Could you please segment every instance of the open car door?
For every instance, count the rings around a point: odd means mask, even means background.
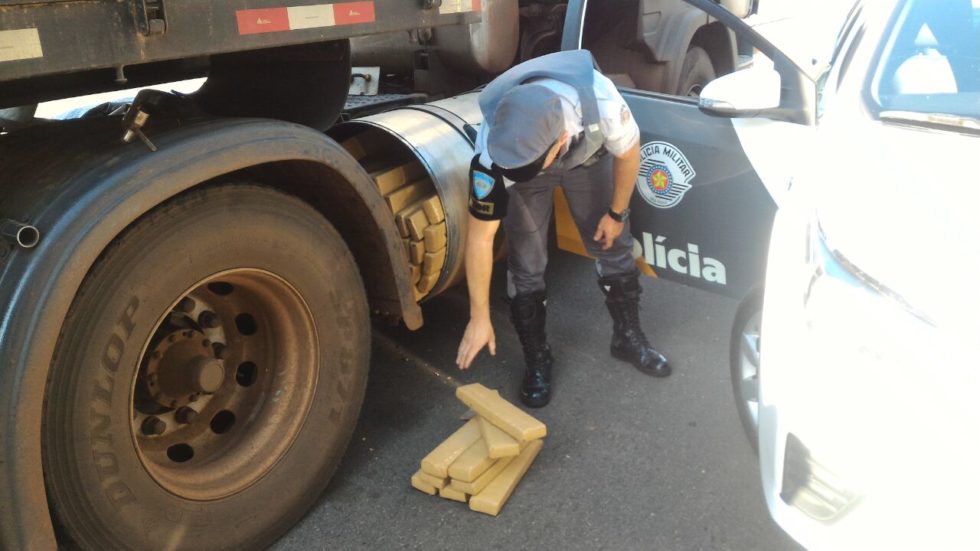
[[[571,0],[568,7],[562,49],[586,48],[593,52],[599,67],[614,82],[629,105],[641,131],[641,165],[631,205],[631,225],[639,264],[643,272],[742,300],[761,288],[772,221],[776,206],[770,189],[787,185],[782,171],[754,166],[745,148],[779,146],[751,131],[737,131],[737,122],[755,122],[711,115],[699,109],[698,93],[713,77],[735,69],[736,35],[748,46],[774,53],[775,64],[789,62],[738,17],[711,0],[621,0],[605,1]],[[677,48],[666,40],[655,40],[644,34],[646,20],[672,16],[679,42],[687,52],[681,65],[652,61],[651,49]],[[585,255],[581,239],[559,195],[556,212],[559,248]],[[649,73],[677,71],[681,78],[677,94],[658,93],[642,89]],[[768,126],[778,124],[805,127],[813,120],[765,121]],[[685,25],[691,27],[691,36],[686,38]],[[794,87],[793,78],[782,87]],[[608,22],[615,13],[616,25]],[[764,183],[760,171],[770,180]]]
[[[600,69],[618,86],[641,130],[641,165],[630,207],[635,256],[641,271],[736,299],[740,302],[732,327],[730,346],[731,379],[740,417],[753,445],[757,444],[759,350],[763,287],[770,234],[779,197],[790,186],[795,157],[806,154],[807,136],[812,135],[816,116],[816,88],[813,78],[759,34],[723,6],[745,6],[736,1],[682,0],[569,0],[562,49],[590,49]],[[585,255],[584,246],[559,189],[555,209],[559,248]],[[659,89],[675,89],[675,95],[649,91],[659,82]],[[739,50],[752,54],[739,63],[734,61]]]

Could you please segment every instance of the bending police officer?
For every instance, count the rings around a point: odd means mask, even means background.
[[[542,407],[550,401],[553,358],[545,333],[546,295],[544,275],[547,262],[548,228],[553,209],[553,189],[562,186],[573,218],[591,256],[596,259],[599,286],[613,321],[612,356],[631,363],[645,374],[664,378],[672,371],[665,357],[650,345],[639,324],[639,274],[632,256],[633,241],[629,229],[629,204],[639,166],[639,130],[625,102],[611,81],[594,69],[592,55],[586,50],[552,53],[515,66],[492,81],[478,97],[484,120],[476,138],[476,154],[471,163],[468,232],[465,261],[470,302],[470,319],[458,349],[457,364],[465,370],[484,346],[495,356],[495,335],[489,313],[489,293],[494,236],[502,221],[508,244],[507,292],[511,299],[511,318],[523,348],[526,367],[520,394],[522,402],[531,407]]]

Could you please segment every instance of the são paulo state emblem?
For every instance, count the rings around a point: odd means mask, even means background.
[[[641,162],[636,182],[636,186],[643,199],[656,208],[671,208],[677,205],[692,186],[690,182],[696,174],[688,160],[680,150],[671,144],[659,141],[653,141],[643,145],[640,152]]]

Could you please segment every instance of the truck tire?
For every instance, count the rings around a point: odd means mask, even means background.
[[[338,233],[316,210],[290,195],[252,184],[221,184],[187,192],[151,211],[122,233],[91,269],[73,302],[57,345],[46,391],[42,428],[43,468],[53,517],[66,546],[87,549],[263,549],[287,530],[312,506],[337,468],[352,433],[365,393],[370,350],[369,316],[363,285],[353,258]]]
[[[710,57],[704,49],[699,47],[691,47],[686,54],[682,65],[681,74],[676,94],[682,96],[697,98],[705,85],[714,79],[716,75]]]
[[[758,452],[759,360],[761,341],[760,333],[762,308],[762,291],[756,288],[741,302],[734,319],[730,343],[730,375],[736,407],[742,427],[753,450]]]

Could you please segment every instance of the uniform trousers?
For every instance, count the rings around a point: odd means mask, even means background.
[[[603,251],[601,243],[593,240],[599,222],[609,209],[613,194],[613,155],[601,156],[595,164],[568,169],[555,165],[529,181],[516,184],[508,189],[508,211],[503,223],[508,247],[508,279],[507,292],[510,297],[545,290],[544,276],[548,258],[548,238],[553,209],[554,189],[559,186],[563,189],[573,218],[588,252],[596,261],[596,267],[599,277],[634,273],[636,269],[629,220],[624,223],[623,231],[610,248]]]

